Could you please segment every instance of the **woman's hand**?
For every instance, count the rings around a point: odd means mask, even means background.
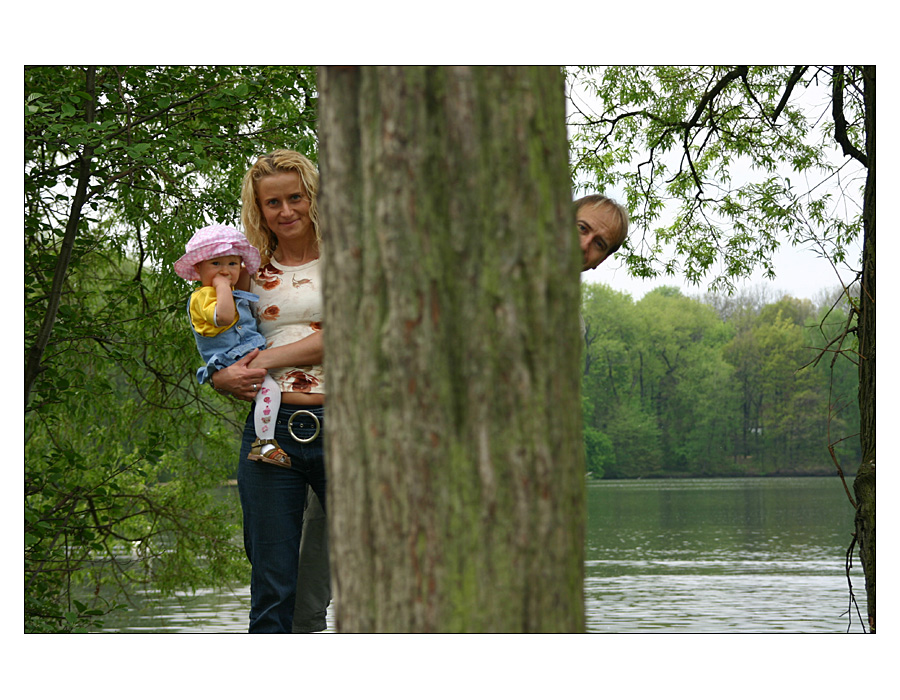
[[[252,368],[263,368],[268,369],[284,367],[300,367],[321,364],[323,360],[323,331],[318,331],[300,340],[285,345],[269,348],[260,352],[258,357],[250,363]]]
[[[255,349],[230,366],[216,372],[210,378],[216,391],[230,394],[242,400],[253,401],[266,375],[266,370],[261,368],[252,368],[248,366],[260,351]]]
[[[234,286],[234,288],[247,292],[249,291],[250,277],[246,267],[242,263],[240,274],[237,282]]]

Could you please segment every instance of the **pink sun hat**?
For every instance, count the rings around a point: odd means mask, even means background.
[[[194,267],[197,263],[217,257],[232,255],[240,256],[249,274],[253,274],[258,270],[260,263],[260,255],[257,249],[249,243],[243,233],[229,225],[213,224],[197,231],[186,245],[186,253],[174,263],[175,273],[185,280],[200,280],[199,276]]]

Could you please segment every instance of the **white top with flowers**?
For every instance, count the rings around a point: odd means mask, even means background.
[[[286,267],[272,260],[252,277],[249,291],[259,296],[259,301],[251,306],[258,322],[258,330],[266,337],[266,347],[276,347],[300,340],[322,329],[323,303],[320,266],[318,260],[294,267]],[[282,392],[325,393],[323,368],[321,365],[269,369],[269,373],[280,387]]]

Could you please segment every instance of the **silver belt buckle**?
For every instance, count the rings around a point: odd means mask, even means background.
[[[307,444],[315,440],[319,436],[321,425],[319,419],[315,414],[307,410],[296,410],[290,417],[287,425],[289,433],[294,440],[300,443]],[[309,438],[299,438],[294,432],[292,428],[293,421],[299,414],[304,414],[307,416],[311,417],[315,425],[315,433]]]

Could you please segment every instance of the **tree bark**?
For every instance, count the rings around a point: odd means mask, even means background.
[[[338,632],[575,632],[584,631],[583,572],[585,505],[580,395],[579,251],[572,224],[562,73],[551,67],[347,67],[320,69],[320,207],[324,241],[326,349],[329,384],[327,453],[332,566]]]
[[[863,70],[865,105],[867,174],[864,198],[863,221],[864,225],[863,270],[861,284],[858,332],[860,360],[859,373],[860,438],[861,442],[862,462],[854,483],[857,506],[855,522],[860,557],[866,581],[867,608],[870,631],[875,633],[875,438],[876,416],[875,389],[875,344],[876,322],[875,297],[875,189],[876,176],[875,169],[875,66],[865,66]]]

